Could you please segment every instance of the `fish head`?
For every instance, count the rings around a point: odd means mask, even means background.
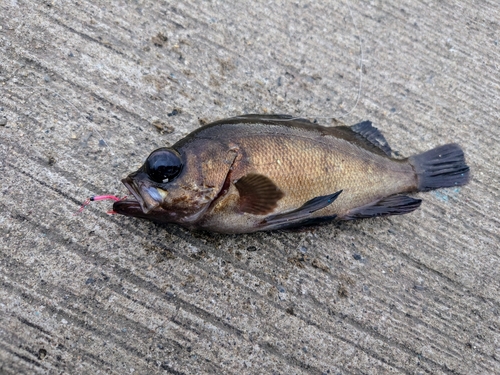
[[[152,152],[140,168],[123,179],[122,182],[131,193],[132,197],[116,202],[113,206],[113,210],[117,213],[129,216],[146,218],[156,221],[182,224],[187,226],[191,225],[201,218],[212,202],[219,194],[230,171],[230,165],[225,163],[226,155],[218,143],[213,144],[208,140],[201,140],[184,146],[168,148],[160,148]]]

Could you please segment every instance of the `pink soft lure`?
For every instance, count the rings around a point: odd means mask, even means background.
[[[103,195],[101,196],[93,196],[84,201],[80,208],[78,210],[75,214],[75,215],[80,213],[86,208],[84,207],[88,206],[91,202],[96,201],[108,200],[119,201],[124,199],[128,197],[126,196],[122,197],[122,198],[112,195]],[[116,214],[115,210],[110,210],[106,213],[111,214]]]

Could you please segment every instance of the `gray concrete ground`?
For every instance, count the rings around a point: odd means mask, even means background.
[[[497,1],[350,1],[353,19],[347,2],[192,1],[167,3],[152,1],[50,1],[4,0],[0,2],[0,234],[0,374],[386,374],[500,374],[499,216],[500,115],[500,6]],[[474,177],[467,187],[417,194],[425,200],[420,210],[402,217],[328,225],[301,232],[276,232],[229,236],[192,232],[176,227],[105,214],[110,204],[98,202],[78,216],[73,215],[84,199],[95,194],[125,194],[119,180],[139,166],[152,149],[175,142],[202,123],[240,114],[258,112],[342,118],[348,125],[369,118],[383,131],[393,148],[408,156],[451,141],[462,144]],[[357,106],[360,48],[358,32],[361,36],[364,60],[361,93]]]

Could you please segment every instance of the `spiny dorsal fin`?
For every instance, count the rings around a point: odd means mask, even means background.
[[[217,121],[211,124],[220,124],[247,123],[251,124],[256,123],[262,123],[276,125],[284,125],[296,123],[312,124],[309,120],[305,118],[295,117],[290,115],[278,114],[269,115],[265,114],[247,114],[245,115],[241,115],[234,117]]]
[[[273,211],[277,207],[277,203],[285,194],[275,185],[271,179],[263,175],[251,173],[241,178],[234,184],[238,191],[240,196],[239,203],[239,207],[242,212],[259,215],[267,214]]]

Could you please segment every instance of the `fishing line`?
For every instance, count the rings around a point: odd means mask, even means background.
[[[346,0],[345,3],[348,9],[350,18],[359,42],[359,58],[358,62],[359,70],[359,75],[357,92],[355,101],[351,109],[344,113],[338,116],[322,116],[306,115],[307,118],[322,119],[339,119],[347,117],[354,112],[360,100],[362,91],[363,79],[363,72],[364,50],[363,43],[360,32],[355,19],[350,1]],[[28,95],[28,99],[36,93],[36,92],[44,89],[58,97],[65,103],[74,109],[75,111],[81,115],[85,113],[82,110],[58,92],[48,87],[42,86],[33,86],[16,82],[18,88],[27,90],[28,89],[32,90]],[[93,132],[100,138],[99,141],[103,143],[108,148],[111,155],[114,155],[113,150],[97,128],[88,117],[85,116]],[[108,199],[119,200],[124,199],[113,196],[97,196],[91,198],[83,204],[79,211],[80,213],[91,201]],[[281,119],[281,121],[292,121],[302,118],[300,117],[291,117],[288,119]]]
[[[342,115],[338,116],[334,116],[326,117],[322,116],[306,115],[305,117],[309,118],[320,119],[339,119],[344,118],[350,115],[354,111],[358,104],[360,100],[362,91],[363,63],[364,59],[364,51],[363,44],[360,31],[357,26],[350,2],[349,0],[346,0],[346,4],[348,8],[350,17],[359,41],[359,53],[360,51],[358,66],[359,64],[359,73],[358,90],[355,102],[352,108],[347,112]],[[296,120],[302,117],[291,117],[288,121]]]
[[[359,48],[360,52],[359,61],[359,83],[357,95],[356,100],[353,106],[350,111],[349,111],[343,115],[337,118],[343,118],[349,115],[354,111],[360,101],[362,90],[363,65],[364,53],[363,44],[360,31],[359,30],[356,23],[349,0],[346,0],[346,2],[352,22],[359,41]]]
[[[328,116],[306,115],[299,117],[295,117],[293,116],[288,119],[284,119],[281,121],[293,121],[305,117],[310,118],[327,120],[332,119],[341,119],[346,117],[353,113],[357,106],[360,100],[362,92],[363,75],[364,48],[360,32],[355,19],[350,1],[346,0],[345,3],[348,9],[350,18],[359,41],[359,61],[358,59],[359,72],[358,87],[355,102],[351,109],[343,114],[338,116]],[[29,95],[29,97],[35,94],[35,92],[44,89],[52,93],[57,96],[70,106],[76,110],[78,114],[83,114],[84,112],[74,104],[56,91],[50,88],[43,86],[34,86],[23,84],[21,82],[22,88],[35,90]],[[112,148],[104,138],[95,125],[86,117],[85,117],[90,125],[92,131],[96,133],[104,145],[108,148],[111,155],[114,155]]]
[[[361,34],[360,30],[357,25],[352,8],[350,0],[345,0],[345,3],[349,12],[349,16],[352,22],[354,28],[355,34],[359,41],[359,59],[357,64],[359,67],[359,74],[357,92],[355,101],[351,109],[344,113],[340,115],[336,116],[326,116],[318,115],[318,116],[306,114],[302,116],[292,116],[287,119],[283,119],[280,121],[293,121],[299,119],[307,118],[312,119],[323,119],[327,120],[334,119],[341,119],[346,117],[352,114],[358,105],[361,98],[363,82],[363,72],[364,52],[364,48]],[[203,111],[202,114],[198,113],[196,117],[201,118],[205,118],[206,115],[213,111],[214,106],[211,106]]]
[[[29,100],[36,92],[44,89],[52,93],[57,96],[61,99],[67,104],[71,107],[75,109],[78,114],[80,115],[84,114],[84,112],[58,92],[50,88],[42,86],[33,86],[15,82],[16,84],[20,84],[21,86],[16,87],[22,90],[26,90],[30,89],[32,90],[28,95],[27,100]],[[76,215],[82,212],[84,208],[94,201],[107,200],[112,200],[117,201],[122,200],[126,198],[126,196],[122,197],[122,198],[110,195],[106,195],[102,196],[94,196],[89,198],[85,201],[83,203],[77,212],[73,213]],[[101,142],[109,149],[110,155],[114,156],[111,146],[107,143],[102,135],[93,123],[86,117],[85,117],[89,123],[91,128],[93,132],[95,132],[100,139],[98,140]],[[111,209],[107,214],[112,214],[114,213]]]

